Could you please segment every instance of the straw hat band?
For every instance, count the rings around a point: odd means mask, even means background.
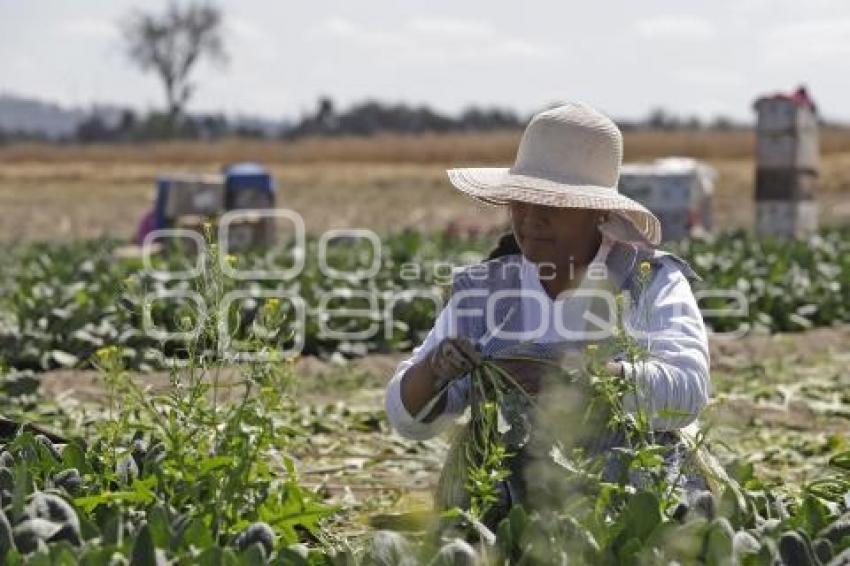
[[[603,183],[597,178],[590,176],[577,173],[570,173],[562,171],[554,171],[538,168],[534,169],[530,168],[518,168],[515,166],[506,171],[514,178],[523,177],[527,179],[536,179],[548,181],[564,186],[583,186],[592,187],[596,190],[605,192],[614,190],[607,182]],[[613,183],[616,184],[617,180],[616,178]]]

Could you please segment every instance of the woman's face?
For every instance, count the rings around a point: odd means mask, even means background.
[[[600,236],[597,226],[602,213],[598,210],[544,206],[514,201],[509,206],[512,228],[523,255],[529,260],[536,263],[546,262],[561,266],[573,263],[583,265],[590,262],[598,249]]]

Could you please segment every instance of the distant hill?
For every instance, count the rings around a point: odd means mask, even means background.
[[[0,130],[44,135],[54,139],[73,135],[78,125],[88,115],[85,111],[78,109],[68,109],[55,104],[10,94],[0,94]]]
[[[11,134],[22,134],[26,136],[43,137],[56,140],[76,137],[80,124],[91,123],[94,117],[104,128],[116,128],[126,113],[132,110],[114,105],[96,104],[88,108],[68,107],[39,99],[8,93],[0,93],[0,132]],[[238,133],[249,134],[265,137],[273,137],[280,133],[282,126],[280,121],[250,116],[237,116],[227,121],[227,127]]]
[[[70,137],[74,135],[79,124],[95,115],[108,124],[117,124],[124,109],[113,105],[95,105],[87,109],[61,106],[54,103],[28,97],[7,93],[0,93],[0,131],[20,133],[42,136],[54,139]]]

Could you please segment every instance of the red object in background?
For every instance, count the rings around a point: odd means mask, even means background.
[[[762,97],[757,100],[756,104],[762,100],[787,100],[793,102],[795,105],[810,108],[813,112],[817,113],[817,108],[806,87],[801,85],[792,94],[782,93],[776,93],[772,95]]]
[[[138,245],[142,245],[147,234],[153,231],[155,227],[156,220],[154,211],[150,209],[142,219],[139,224],[136,235],[135,242]]]
[[[810,98],[806,88],[804,86],[800,86],[794,93],[791,98],[797,105],[804,106],[808,106],[814,110],[815,109],[815,105],[812,99]]]

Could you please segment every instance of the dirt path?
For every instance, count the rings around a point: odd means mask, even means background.
[[[310,403],[329,404],[341,400],[372,408],[380,406],[380,399],[383,386],[405,354],[377,354],[350,361],[343,365],[309,356],[298,359],[292,367],[297,378],[296,388]],[[67,399],[75,402],[97,404],[103,401],[104,388],[101,376],[94,370],[83,370],[63,369],[39,373],[42,394],[49,399]],[[168,371],[157,371],[143,374],[133,374],[138,383],[160,392],[168,387],[170,380]],[[223,368],[218,376],[222,383],[232,382],[238,378],[238,368]]]
[[[712,369],[721,371],[738,370],[759,363],[780,359],[787,363],[810,362],[834,354],[846,352],[850,343],[850,324],[835,327],[814,329],[796,333],[758,334],[750,334],[740,339],[730,340],[719,340],[715,339],[710,341],[710,350]]]
[[[847,351],[847,346],[850,342],[850,324],[833,328],[820,328],[798,333],[764,335],[752,334],[736,340],[710,340],[710,352],[713,375],[722,375],[748,370],[759,364],[781,363],[787,366],[812,364]],[[332,402],[342,397],[371,399],[376,407],[374,391],[380,390],[392,374],[399,362],[410,354],[397,353],[371,355],[341,364],[308,356],[298,359],[293,370],[299,378],[300,390],[316,402]],[[47,398],[70,397],[83,402],[97,402],[103,395],[102,383],[96,371],[89,370],[55,370],[41,374],[42,389]],[[167,372],[153,372],[138,378],[155,389],[168,386]],[[225,370],[221,379],[228,380],[234,376],[236,370]]]

